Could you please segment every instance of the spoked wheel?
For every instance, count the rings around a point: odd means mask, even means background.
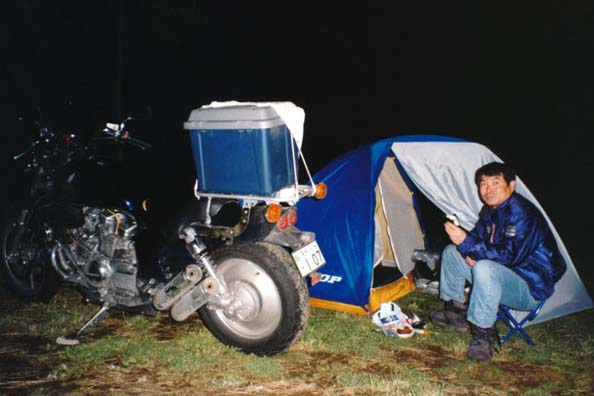
[[[260,355],[270,355],[278,353],[286,349],[295,341],[305,328],[309,315],[308,290],[291,257],[284,249],[278,246],[264,243],[245,243],[230,247],[224,248],[215,253],[215,261],[218,271],[225,280],[233,297],[233,302],[224,308],[212,309],[208,305],[198,310],[206,327],[223,343],[237,347],[246,353],[254,353]]]
[[[50,299],[57,290],[57,275],[49,265],[44,245],[39,236],[29,225],[19,225],[18,216],[16,215],[3,224],[0,242],[1,246],[0,269],[8,287],[20,298],[35,301],[44,301]]]

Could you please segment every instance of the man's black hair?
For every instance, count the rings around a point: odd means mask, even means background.
[[[504,163],[496,162],[491,162],[479,168],[475,173],[475,182],[477,186],[480,186],[481,176],[491,176],[502,175],[507,184],[516,179],[516,174],[514,169],[510,166]]]

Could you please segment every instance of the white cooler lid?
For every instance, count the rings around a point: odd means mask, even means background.
[[[214,101],[207,105],[201,106],[201,108],[216,108],[234,106],[248,105],[258,107],[272,107],[287,126],[299,148],[301,148],[303,137],[305,114],[304,110],[300,107],[289,101],[279,102],[248,102],[228,101],[222,102]]]

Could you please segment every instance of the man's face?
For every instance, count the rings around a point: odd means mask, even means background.
[[[493,208],[495,208],[509,198],[515,189],[515,181],[512,181],[508,184],[505,180],[502,174],[500,174],[493,176],[482,175],[480,179],[479,188],[479,194],[484,203]]]

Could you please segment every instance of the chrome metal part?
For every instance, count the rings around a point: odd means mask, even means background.
[[[205,221],[204,221],[206,225],[210,225],[212,221],[210,214],[211,207],[212,201],[212,197],[208,197],[207,200],[207,204],[205,214]]]
[[[207,277],[189,292],[184,295],[171,309],[171,317],[176,321],[181,321],[185,320],[198,309],[208,302],[210,297],[215,296],[218,292],[216,282],[211,278]]]
[[[132,215],[122,211],[91,207],[83,207],[84,222],[82,226],[67,230],[69,243],[53,241],[54,245],[50,253],[50,261],[53,268],[67,281],[78,285],[88,293],[93,295],[100,301],[108,301],[126,306],[134,306],[147,303],[138,287],[136,250],[133,238],[137,225],[136,221]]]
[[[83,331],[87,329],[88,327],[93,326],[99,323],[103,318],[107,312],[111,307],[110,304],[105,303],[97,313],[86,323],[80,328],[76,334],[76,338],[79,338]]]
[[[89,327],[97,325],[104,317],[112,305],[108,303],[104,303],[97,313],[80,328],[75,335],[71,337],[65,336],[61,336],[57,338],[56,343],[63,345],[77,345],[80,341],[78,340],[83,332]]]
[[[168,283],[159,290],[155,295],[153,299],[153,306],[158,310],[166,310],[176,303],[185,294],[202,278],[203,272],[197,264],[191,264],[187,266],[185,270],[177,275]]]
[[[76,262],[72,256],[71,252],[66,248],[59,242],[52,248],[50,256],[50,261],[54,269],[66,280],[70,279],[72,275],[76,273],[77,269],[75,264]]]
[[[197,235],[196,231],[191,227],[185,227],[180,234],[180,238],[186,242],[186,247],[191,256],[195,259],[198,264],[204,269],[208,276],[212,278],[216,284],[221,299],[226,300],[230,297],[227,286],[224,281],[219,275],[215,269],[214,264],[205,244]]]
[[[282,300],[278,289],[273,279],[259,266],[250,260],[238,258],[231,258],[221,263],[218,267],[219,273],[228,286],[232,297],[230,303],[224,303],[217,301],[216,296],[212,297],[207,305],[232,332],[248,339],[260,339],[273,333],[282,319]]]

